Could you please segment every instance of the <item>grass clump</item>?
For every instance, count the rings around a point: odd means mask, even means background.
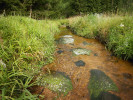
[[[88,15],[81,17],[80,16],[71,18],[69,20],[69,26],[77,35],[82,36],[88,38],[95,38],[106,44],[107,48],[112,51],[117,56],[126,60],[129,59],[133,59],[133,41],[133,17],[131,16],[123,16],[113,15],[111,16],[96,14],[94,15]]]
[[[107,45],[110,51],[111,49],[114,53],[116,55],[119,57],[126,59],[133,59],[133,18],[131,17],[126,17],[124,18],[123,18],[121,22],[116,24],[115,27],[110,27],[109,32],[108,40],[107,41]]]
[[[73,32],[74,31],[77,35],[82,36],[87,38],[91,38],[94,37],[93,32],[93,31],[97,29],[96,23],[97,25],[97,20],[96,16],[90,15],[91,16],[87,16],[81,17],[79,16],[72,18],[69,19],[69,25]]]
[[[29,98],[33,100],[34,100],[32,95],[28,90],[28,88],[35,84],[30,85],[33,78],[39,71],[42,66],[49,63],[53,61],[53,54],[55,49],[54,40],[54,35],[59,31],[58,27],[59,23],[57,23],[54,21],[50,21],[46,20],[42,21],[38,21],[30,18],[25,17],[13,16],[15,17],[9,16],[8,17],[4,17],[0,18],[0,36],[1,40],[0,45],[0,59],[6,64],[6,68],[2,67],[2,64],[1,67],[0,72],[2,73],[0,77],[0,91],[2,91],[2,99],[21,98]]]

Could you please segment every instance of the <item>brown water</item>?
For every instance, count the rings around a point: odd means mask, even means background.
[[[90,100],[89,92],[87,87],[89,82],[90,76],[90,70],[93,69],[98,69],[102,71],[112,79],[117,86],[119,90],[118,92],[110,92],[120,97],[121,99],[122,100],[133,100],[133,64],[128,62],[128,61],[121,60],[111,55],[113,54],[107,50],[106,50],[105,46],[98,41],[94,39],[85,39],[85,38],[74,35],[68,30],[68,31],[64,29],[64,30],[61,35],[56,36],[56,40],[57,39],[63,35],[67,34],[72,35],[75,40],[74,45],[68,44],[58,44],[57,47],[56,51],[62,50],[65,51],[60,54],[59,54],[56,52],[55,55],[56,59],[55,59],[54,63],[50,64],[46,66],[41,70],[45,71],[48,67],[49,68],[56,71],[64,72],[69,76],[72,81],[73,86],[73,90],[69,92],[67,96],[63,97],[65,96],[58,97],[57,100]],[[45,89],[43,92],[42,89],[44,87],[37,87],[34,89],[35,93],[39,94],[42,91],[41,95],[45,95],[45,99],[43,100],[52,100],[58,95],[48,89]],[[78,48],[78,47],[87,49],[92,50],[92,54],[91,52],[90,56],[86,55],[73,56],[72,52],[70,50],[74,48]],[[81,60],[85,62],[86,63],[85,66],[81,67],[77,67],[74,62],[79,61],[77,60]],[[83,42],[86,42],[91,44],[89,45],[84,45]]]

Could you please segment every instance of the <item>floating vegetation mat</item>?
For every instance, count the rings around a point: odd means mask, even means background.
[[[118,89],[114,82],[103,72],[99,70],[95,69],[94,69],[90,71],[91,74],[90,81],[88,86],[89,92],[90,90],[91,100],[98,100],[96,99],[92,99],[94,98],[98,98],[99,95],[104,92],[111,91],[118,91]]]
[[[51,90],[60,94],[60,93],[64,93],[62,94],[67,95],[69,91],[71,91],[73,87],[72,86],[71,80],[65,73],[61,72],[53,72],[52,74],[42,75],[41,76],[37,78],[38,84],[40,86],[45,86],[45,88],[49,88]]]
[[[91,50],[86,49],[82,48],[75,48],[77,49],[73,49],[72,51],[74,55],[90,55],[91,51]]]

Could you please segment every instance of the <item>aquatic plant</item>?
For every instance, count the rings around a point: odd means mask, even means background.
[[[102,92],[114,91],[118,91],[118,89],[114,82],[103,72],[101,70],[93,69],[90,71],[91,75],[90,80],[88,86],[88,88],[90,92],[90,96],[98,97]]]
[[[116,96],[116,95],[109,92],[104,92],[100,93],[101,94],[97,97],[96,97],[93,95],[91,95],[91,100],[120,100],[122,99],[118,96]]]
[[[62,44],[69,44],[72,43],[70,44],[74,43],[74,39],[70,37],[63,37],[59,39],[59,43]]]
[[[90,55],[91,52],[92,51],[84,48],[76,48],[72,50],[73,54],[76,55]]]
[[[40,86],[45,86],[45,88],[48,88],[53,91],[59,93],[57,94],[64,93],[62,94],[67,95],[69,91],[71,91],[73,87],[71,81],[71,80],[67,75],[66,77],[65,73],[61,72],[53,72],[55,73],[45,75],[41,75],[41,76],[37,78],[38,84]]]

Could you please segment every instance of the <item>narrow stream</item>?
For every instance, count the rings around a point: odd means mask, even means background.
[[[34,90],[36,94],[40,94],[45,96],[45,100],[133,100],[133,64],[128,62],[128,61],[121,60],[117,58],[110,52],[105,48],[105,46],[98,41],[94,39],[86,39],[82,37],[77,36],[71,33],[71,31],[65,28],[61,28],[61,34],[55,37],[57,41],[57,47],[55,55],[56,59],[53,63],[46,66],[41,70],[45,71],[49,68],[54,71],[57,72],[64,73],[68,78],[69,76],[70,81],[68,80],[67,82],[71,82],[70,84],[64,85],[67,88],[71,87],[71,89],[65,89],[68,91],[67,94],[63,95],[62,94],[58,95],[58,93],[50,88],[50,87],[44,89],[42,86],[38,87],[37,86]],[[75,39],[73,40],[75,41],[71,40],[69,41],[74,43],[60,43],[60,37],[61,39],[64,35],[68,38]],[[73,50],[87,50],[89,51],[84,53],[78,51],[78,55],[74,54]],[[58,76],[54,74],[53,76]],[[47,85],[49,84],[51,83],[47,83]],[[47,81],[46,79],[45,82]],[[72,88],[71,86],[72,83]]]

